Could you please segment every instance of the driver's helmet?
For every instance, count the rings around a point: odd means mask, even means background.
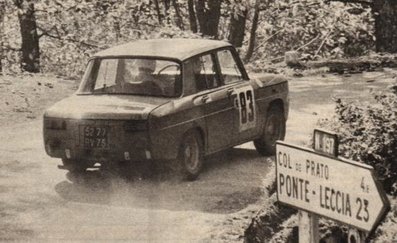
[[[141,59],[137,60],[137,66],[139,70],[140,71],[152,73],[155,71],[156,67],[156,60],[146,59]]]

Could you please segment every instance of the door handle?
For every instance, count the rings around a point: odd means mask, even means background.
[[[227,94],[229,98],[234,94],[235,94],[234,89],[228,89],[227,92]]]
[[[204,97],[203,95],[201,99],[203,103],[207,103],[209,99],[209,98],[206,94]]]

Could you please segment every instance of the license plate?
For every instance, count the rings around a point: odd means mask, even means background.
[[[108,148],[108,137],[109,127],[105,126],[86,126],[83,128],[84,146],[86,148]]]

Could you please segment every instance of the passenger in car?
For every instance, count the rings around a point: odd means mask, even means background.
[[[202,63],[200,57],[196,57],[192,59],[192,61],[193,73],[196,85],[196,89],[199,91],[205,90],[207,88],[206,79],[205,75],[204,75],[201,73],[202,69]]]

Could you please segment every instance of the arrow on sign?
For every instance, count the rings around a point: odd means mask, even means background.
[[[367,165],[349,160],[338,158],[332,158],[317,153],[313,150],[281,142],[277,142],[276,149],[276,155],[277,195],[279,201],[302,210],[308,211],[343,223],[351,225],[364,231],[373,231],[390,208],[390,204],[382,188],[376,180],[374,175],[374,171],[372,167]]]

